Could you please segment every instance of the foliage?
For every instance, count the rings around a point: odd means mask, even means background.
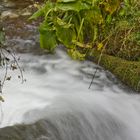
[[[125,0],[122,6],[123,7],[120,11],[118,15],[113,19],[112,25],[108,27],[110,30],[109,34],[111,34],[108,39],[108,46],[106,49],[107,53],[113,55],[129,60],[139,60],[140,58],[140,9],[140,0]]]
[[[54,1],[48,0],[46,2],[30,19],[35,19],[41,16],[45,18],[39,29],[40,31],[40,41],[41,47],[47,49],[51,51],[53,51],[58,44],[62,44],[66,46],[70,55],[75,59],[80,58],[81,60],[85,56],[85,49],[90,49],[94,46],[96,45],[100,47],[99,50],[103,47],[104,33],[103,35],[104,28],[110,24],[111,24],[112,17],[113,17],[117,14],[120,9],[121,0],[107,0],[109,1],[103,0],[58,0]]]

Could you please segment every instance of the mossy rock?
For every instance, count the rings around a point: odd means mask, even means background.
[[[99,64],[105,68],[106,69],[113,73],[113,74],[125,84],[127,85],[136,91],[140,92],[140,62],[136,61],[128,61],[121,58],[105,54],[102,54],[102,56]],[[87,56],[87,58],[88,58],[93,61],[96,62],[98,62],[100,56],[100,52],[98,52],[94,50],[90,52],[89,52]]]
[[[40,139],[41,136],[47,137],[48,134],[47,129],[47,122],[45,120],[41,120],[37,122],[36,123],[27,125],[23,124],[18,125],[10,126],[3,128],[0,129],[0,140],[31,140]]]

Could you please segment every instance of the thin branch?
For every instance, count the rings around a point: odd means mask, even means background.
[[[20,66],[19,65],[19,64],[15,56],[15,54],[10,51],[6,49],[5,50],[6,52],[11,55],[13,59],[16,64],[18,69],[19,69],[21,77],[22,84],[24,81],[24,79],[23,72]]]
[[[88,88],[89,89],[90,89],[92,85],[95,78],[97,72],[99,68],[97,67],[92,77],[92,79]],[[104,51],[107,44],[107,41],[105,45],[104,46],[104,47],[101,52],[98,60],[97,65],[99,65],[103,54],[103,50]]]

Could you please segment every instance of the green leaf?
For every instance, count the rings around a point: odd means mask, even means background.
[[[107,15],[106,22],[106,23],[110,24],[112,20],[112,15]]]
[[[40,17],[44,15],[44,8],[43,8],[39,10],[32,15],[29,19],[29,20],[38,19],[36,18]]]
[[[46,15],[52,8],[53,10],[54,5],[50,2],[48,2],[50,1],[46,2],[46,4],[41,7],[43,8],[40,9],[32,15],[29,19],[29,20],[36,19],[39,17]]]
[[[43,24],[40,26],[40,44],[41,48],[43,48],[49,50],[51,52],[55,49],[57,44],[56,35],[55,31],[50,27]]]
[[[41,48],[43,48],[49,50],[51,52],[55,49],[57,44],[56,39],[55,33],[53,31],[49,31],[49,29],[46,33],[42,34],[40,34],[40,44]]]
[[[93,42],[95,42],[96,38],[97,40],[98,34],[98,30],[97,26],[93,26],[93,34],[94,32],[93,37]]]
[[[76,39],[76,35],[74,31],[73,32],[72,28],[65,28],[62,26],[57,26],[56,31],[56,35],[59,41],[65,45],[65,46],[69,48],[72,44],[73,46],[72,41],[74,39]]]

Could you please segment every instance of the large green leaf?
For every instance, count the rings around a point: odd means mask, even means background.
[[[40,44],[41,48],[43,48],[49,50],[51,52],[55,49],[57,44],[56,40],[56,36],[54,32],[55,31],[49,31],[49,29],[46,33],[42,34],[40,34]]]
[[[61,26],[57,26],[56,31],[56,35],[59,41],[67,47],[69,47],[73,46],[72,41],[74,39],[76,39],[76,35],[72,28],[64,28]]]
[[[55,31],[51,28],[53,27],[50,27],[46,24],[42,24],[40,27],[40,44],[41,48],[48,49],[46,50],[53,51],[55,49],[57,44],[56,35]]]

